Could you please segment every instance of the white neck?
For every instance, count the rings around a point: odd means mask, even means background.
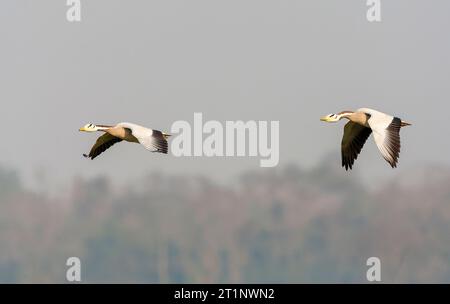
[[[94,127],[95,131],[105,131],[109,129],[109,127],[106,127],[96,126]]]
[[[343,113],[338,115],[340,121],[343,117],[344,118],[349,119],[350,121],[350,116],[354,113]]]

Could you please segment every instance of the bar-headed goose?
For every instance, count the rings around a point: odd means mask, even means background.
[[[130,123],[120,123],[114,126],[111,126],[88,124],[78,130],[80,131],[91,132],[102,131],[100,132],[106,132],[98,138],[88,155],[82,154],[87,158],[93,159],[95,158],[113,145],[123,140],[135,143],[139,143],[152,152],[158,152],[167,154],[168,150],[168,146],[167,139],[170,135],[157,130],[154,130]]]
[[[344,128],[344,133],[341,144],[342,165],[346,170],[351,169],[357,157],[370,134],[373,133],[375,142],[385,160],[394,168],[397,166],[400,150],[400,137],[399,132],[401,127],[408,126],[410,124],[396,117],[368,108],[362,108],[355,111],[344,111],[337,114],[330,114],[321,118],[322,121],[329,122],[337,122],[345,117],[349,121]]]

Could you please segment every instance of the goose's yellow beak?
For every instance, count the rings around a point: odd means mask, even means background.
[[[321,121],[330,122],[328,123],[334,122],[338,122],[340,118],[340,116],[335,114],[330,114],[325,116],[324,116],[320,118]]]
[[[82,127],[78,130],[81,131],[85,131],[86,132],[87,131],[85,127]]]

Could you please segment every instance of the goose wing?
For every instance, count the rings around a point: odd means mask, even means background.
[[[96,143],[94,145],[91,149],[88,155],[84,154],[83,155],[84,157],[94,159],[109,148],[116,143],[120,142],[123,140],[107,133],[105,133],[97,139]]]
[[[401,119],[384,114],[382,115],[373,115],[369,118],[368,122],[374,134],[374,139],[377,146],[383,157],[394,169],[397,165],[401,146],[400,141],[400,137]]]
[[[161,131],[143,127],[138,125],[127,123],[121,123],[120,126],[127,128],[131,131],[131,133],[139,142],[142,145],[148,150],[153,152],[157,152],[167,154],[168,152],[168,144],[165,135]]]
[[[371,129],[350,121],[344,126],[344,133],[341,144],[342,165],[346,170],[351,169],[361,150],[368,138],[372,132]]]

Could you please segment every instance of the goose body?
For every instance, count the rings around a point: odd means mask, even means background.
[[[375,143],[383,157],[394,169],[397,165],[401,147],[400,140],[400,128],[410,124],[396,117],[368,108],[361,108],[355,111],[344,111],[337,114],[330,114],[321,118],[322,121],[329,122],[337,122],[344,118],[349,119],[344,128],[344,133],[341,144],[342,165],[346,170],[351,169],[368,137],[373,133]]]
[[[88,124],[78,130],[80,131],[87,132],[94,132],[98,131],[106,133],[99,137],[94,145],[88,154],[82,154],[87,158],[93,159],[95,158],[116,143],[123,141],[138,143],[145,147],[148,150],[152,152],[157,152],[167,154],[168,150],[168,146],[167,139],[170,135],[157,130],[155,130],[131,123],[125,122],[112,126]]]

